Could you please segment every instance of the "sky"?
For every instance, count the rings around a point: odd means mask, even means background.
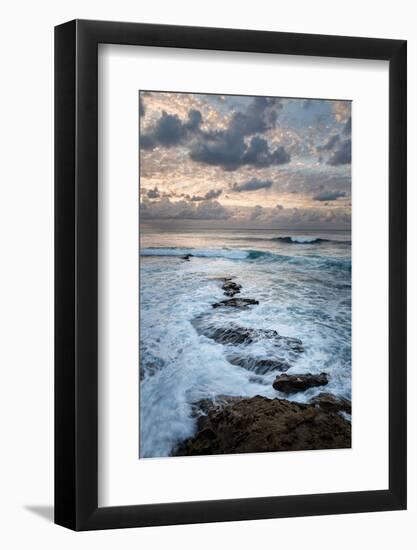
[[[183,224],[199,227],[250,228],[349,229],[351,217],[351,101],[321,100],[141,91],[139,95],[140,153],[140,222],[179,226]]]

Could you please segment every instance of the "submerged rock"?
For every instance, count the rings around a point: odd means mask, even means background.
[[[278,376],[273,383],[274,390],[289,394],[307,390],[309,388],[328,384],[328,377],[326,373],[317,374],[309,374],[290,375],[286,374]]]
[[[297,354],[304,351],[301,339],[281,336],[277,331],[273,330],[258,329],[243,327],[233,324],[225,326],[219,326],[207,324],[207,316],[203,316],[193,321],[193,325],[196,329],[198,333],[214,340],[218,343],[225,344],[250,344],[255,341],[266,339],[272,340],[273,344],[282,350],[293,352]]]
[[[334,395],[326,392],[322,392],[319,394],[310,401],[313,404],[321,407],[322,409],[333,412],[338,412],[342,411],[346,413],[351,414],[351,401],[344,398],[334,396]]]
[[[240,293],[242,286],[236,283],[231,279],[226,279],[223,284],[222,287],[223,291],[226,296],[232,297],[236,294]]]
[[[253,342],[255,338],[255,331],[252,329],[242,327],[232,326],[227,328],[220,327],[216,328],[212,328],[201,332],[206,336],[214,340],[218,343],[227,344],[249,344]]]
[[[226,300],[213,304],[212,303],[212,308],[225,307],[246,308],[247,306],[252,305],[258,305],[259,303],[257,300],[248,298],[232,298],[227,300]]]
[[[223,396],[222,403],[212,404],[205,399],[204,410],[198,422],[198,430],[195,436],[184,441],[172,453],[177,456],[261,452],[346,448],[351,447],[351,423],[339,415],[310,404],[296,403],[281,399],[269,399],[264,397],[240,398]]]
[[[277,370],[283,372],[287,371],[291,366],[291,365],[284,361],[279,359],[261,359],[253,357],[247,357],[231,356],[233,357],[228,357],[228,361],[233,364],[262,375],[269,373],[269,372]]]

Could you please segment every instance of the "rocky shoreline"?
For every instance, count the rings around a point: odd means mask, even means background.
[[[249,398],[233,398],[223,397],[222,403],[214,402],[208,404],[206,400],[196,405],[198,417],[198,430],[195,436],[184,441],[173,452],[173,456],[180,456],[289,451],[349,448],[351,444],[351,423],[335,411],[329,410],[319,403],[311,404],[297,403],[282,399],[269,399],[265,397],[256,396]]]
[[[194,436],[182,442],[172,451],[172,455],[178,456],[305,450],[351,448],[350,401],[339,398],[328,392],[322,392],[311,399],[309,403],[299,403],[282,398],[314,388],[325,387],[329,381],[328,373],[311,373],[289,374],[285,371],[295,366],[279,356],[279,351],[285,350],[286,356],[295,362],[304,351],[303,342],[298,338],[282,336],[277,331],[245,327],[232,323],[216,327],[207,314],[197,319],[194,326],[198,333],[225,346],[226,357],[231,364],[251,371],[259,378],[274,371],[278,373],[272,384],[278,396],[272,399],[260,396],[251,397],[219,396],[212,400],[206,399],[194,404],[194,414],[197,424],[197,430]],[[213,303],[212,307],[227,310],[252,308],[259,305],[259,300],[234,296],[241,293],[242,285],[235,282],[233,277],[220,277],[223,292],[228,299]],[[264,339],[272,341],[278,355],[259,358],[231,351],[236,344],[245,346]],[[183,259],[188,261],[193,256],[189,255]]]

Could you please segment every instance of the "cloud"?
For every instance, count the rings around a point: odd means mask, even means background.
[[[195,109],[188,110],[188,118],[185,122],[176,114],[168,114],[165,110],[150,129],[141,135],[141,149],[152,150],[158,146],[168,148],[187,143],[190,147],[190,157],[193,161],[214,166],[219,166],[226,170],[233,171],[244,165],[259,167],[265,167],[288,163],[291,157],[283,146],[278,145],[275,149],[270,148],[266,139],[253,134],[259,134],[275,128],[279,110],[283,107],[281,101],[275,98],[254,97],[244,111],[235,111],[231,116],[226,127],[222,129],[206,131],[202,129],[203,120],[201,112]]]
[[[262,138],[255,136],[251,140],[242,158],[242,163],[259,167],[266,167],[272,165],[289,163],[290,156],[282,146],[278,146],[275,150],[271,151],[266,140]]]
[[[349,118],[346,122],[342,131],[343,134],[347,136],[350,136],[351,134],[351,125],[352,121],[350,116]]]
[[[202,122],[202,117],[201,112],[195,109],[193,109],[189,111],[188,116],[188,121],[184,126],[186,130],[191,131],[197,131],[199,128]]]
[[[331,150],[340,142],[340,138],[339,134],[333,134],[328,140],[325,144],[317,146],[317,150],[320,151],[327,151]]]
[[[264,210],[264,209],[262,206],[258,205],[256,205],[252,210],[250,217],[250,218],[252,221],[258,219],[263,214]]]
[[[238,192],[251,191],[255,191],[261,189],[269,189],[272,185],[272,180],[259,180],[254,178],[246,182],[240,184],[236,184],[236,183],[232,186],[232,190]]]
[[[188,135],[198,131],[202,121],[202,116],[200,112],[193,109],[188,112],[188,119],[185,123],[175,114],[173,115],[163,111],[161,116],[156,122],[154,126],[147,132],[142,134],[140,138],[140,144],[143,149],[153,149],[159,145],[160,146],[169,148],[178,145],[185,140]]]
[[[268,227],[274,226],[289,227],[329,227],[329,225],[341,227],[349,227],[351,222],[350,216],[350,212],[344,208],[334,208],[332,209],[319,207],[317,208],[312,207],[306,208],[284,208],[280,209],[274,208],[263,208],[258,205],[249,210],[247,214],[247,222],[255,222],[257,226],[264,225]]]
[[[337,191],[332,191],[326,192],[326,191],[313,196],[313,200],[323,202],[328,201],[332,201],[336,200],[339,198],[347,197],[345,192]]]
[[[290,156],[283,146],[278,146],[272,150],[265,138],[252,135],[265,132],[275,128],[278,115],[278,110],[282,108],[282,104],[280,100],[274,98],[256,97],[249,104],[246,110],[233,113],[227,128],[219,131],[202,133],[199,140],[191,147],[190,158],[194,161],[214,166],[219,166],[228,171],[233,171],[242,166],[268,167],[272,165],[284,164],[290,162]]]
[[[222,193],[222,190],[214,190],[214,189],[209,191],[202,196],[198,195],[194,195],[190,197],[186,197],[191,201],[195,202],[209,200],[215,199],[219,197]]]
[[[337,165],[350,164],[351,162],[351,138],[345,136],[350,136],[351,132],[351,117],[349,117],[344,124],[340,134],[334,134],[323,144],[316,147],[317,151],[321,153],[319,156],[319,161],[323,162],[323,157],[322,153],[328,153],[327,160],[327,164],[335,166]]]
[[[194,219],[203,219],[207,220],[211,219],[220,220],[224,220],[230,218],[231,214],[227,209],[222,206],[219,202],[214,200],[215,201],[210,201],[204,202],[198,205],[194,213]]]
[[[172,202],[169,198],[165,197],[158,201],[143,200],[140,205],[140,215],[142,219],[164,220],[171,219],[211,220],[227,220],[232,214],[218,202],[214,200],[210,201],[206,201],[197,204],[183,200],[176,202]]]
[[[261,168],[276,165],[287,164],[290,160],[290,154],[280,145],[273,150],[269,148],[268,142],[264,139],[257,136],[251,138],[248,144],[246,144],[243,137],[227,132],[221,132],[214,136],[208,137],[206,142],[200,142],[194,146],[190,154],[190,158],[195,161],[214,166],[219,166],[228,171],[236,171],[239,167],[247,165]]]
[[[160,193],[157,187],[155,185],[154,189],[151,189],[147,191],[146,196],[151,199],[155,199],[160,197]]]
[[[252,135],[256,133],[262,133],[275,126],[278,116],[278,110],[282,108],[282,103],[278,98],[254,97],[245,112],[238,111],[233,114],[229,125],[228,132],[243,136]]]
[[[351,110],[351,101],[332,101],[331,103],[334,116],[336,122],[341,123],[345,123],[350,116]]]
[[[314,105],[314,100],[309,99],[305,99],[304,101],[303,99],[301,104],[303,109],[308,109]]]
[[[333,166],[347,164],[351,163],[351,141],[352,140],[348,139],[340,143],[340,147],[333,152],[328,161],[328,164]]]

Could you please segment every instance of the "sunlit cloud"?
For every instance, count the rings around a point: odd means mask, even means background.
[[[351,193],[351,103],[347,101],[289,99],[154,92],[141,92],[139,102],[140,130],[140,191],[142,220],[212,220],[230,226],[310,226],[346,227],[350,225]]]

